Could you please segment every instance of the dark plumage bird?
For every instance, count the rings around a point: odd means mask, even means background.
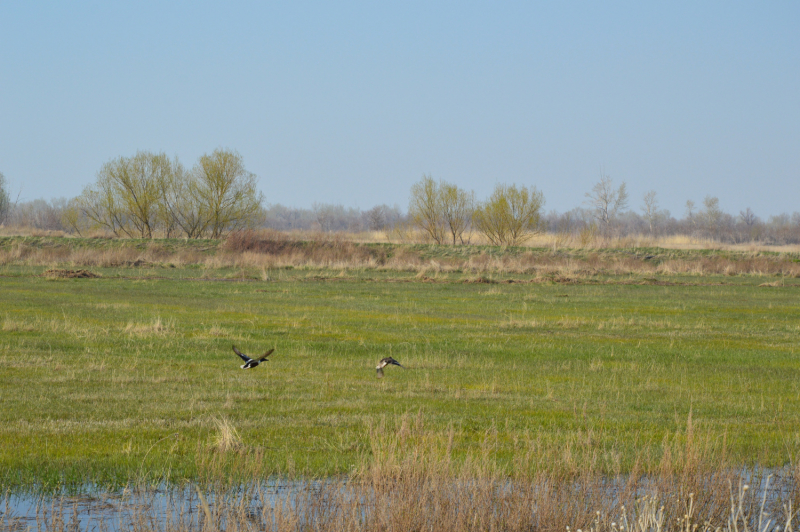
[[[382,358],[376,367],[377,373],[377,377],[380,378],[384,376],[383,368],[389,365],[395,365],[405,368],[397,361],[391,357]]]
[[[257,366],[261,363],[268,360],[268,356],[274,351],[274,348],[264,353],[260,358],[254,359],[242,353],[234,346],[232,346],[233,350],[246,364],[240,365],[241,369],[249,369],[253,368]]]

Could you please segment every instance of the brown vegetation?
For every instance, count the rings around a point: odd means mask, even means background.
[[[96,278],[101,277],[100,275],[83,269],[79,270],[50,269],[49,269],[43,272],[42,276],[46,277],[63,278]]]
[[[222,246],[223,251],[233,254],[255,253],[281,259],[282,265],[310,265],[326,267],[350,264],[360,267],[367,265],[383,265],[386,261],[386,253],[381,248],[359,245],[336,235],[313,240],[301,240],[272,230],[253,231],[238,231],[229,235]]]
[[[660,247],[614,247],[613,243],[606,249],[498,248],[471,246],[452,247],[405,244],[373,244],[358,242],[339,234],[294,234],[268,230],[233,232],[218,245],[214,242],[189,241],[184,245],[169,241],[149,241],[113,240],[112,245],[71,245],[72,239],[41,239],[35,243],[26,238],[10,239],[0,246],[0,266],[13,264],[82,267],[180,267],[198,265],[208,268],[240,268],[265,272],[270,269],[293,268],[393,271],[414,273],[431,277],[437,274],[500,275],[525,276],[532,280],[551,281],[564,278],[579,281],[605,276],[637,275],[652,278],[658,275],[738,275],[800,277],[800,263],[795,252],[777,253],[757,250],[719,249],[696,252]]]

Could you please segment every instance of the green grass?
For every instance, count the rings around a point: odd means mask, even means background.
[[[144,478],[175,480],[198,478],[211,456],[222,419],[237,430],[248,459],[258,460],[264,473],[347,474],[375,454],[375,428],[383,422],[397,435],[407,413],[424,421],[426,446],[446,446],[450,437],[457,458],[489,451],[494,462],[509,465],[523,452],[557,457],[558,467],[569,467],[572,455],[579,469],[594,458],[597,469],[612,473],[628,470],[636,459],[655,468],[667,448],[678,449],[694,432],[717,454],[724,452],[734,463],[773,466],[793,461],[800,446],[800,293],[798,279],[785,279],[785,286],[759,287],[765,279],[755,276],[658,276],[674,286],[643,285],[636,275],[590,277],[577,284],[538,283],[465,283],[471,273],[435,273],[435,282],[424,282],[413,273],[372,270],[279,269],[267,271],[200,267],[90,268],[104,276],[98,279],[51,279],[39,276],[47,267],[9,264],[0,269],[0,484],[13,488],[44,487],[90,482],[117,485]],[[252,371],[241,371],[231,344],[252,355],[277,347],[271,361]],[[390,354],[408,368],[388,368],[382,381],[375,377],[375,362]],[[524,280],[524,275],[496,274],[490,278]]]

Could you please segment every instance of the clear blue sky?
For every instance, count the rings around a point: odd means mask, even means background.
[[[603,169],[617,183],[627,181],[631,207],[638,211],[647,190],[656,189],[661,206],[682,217],[687,198],[699,204],[706,195],[717,196],[724,211],[735,214],[749,206],[760,216],[800,210],[800,2],[468,2],[40,2],[0,1],[0,170],[25,200],[77,196],[107,160],[141,150],[165,152],[191,167],[200,155],[220,147],[238,150],[270,202],[305,208],[317,201],[367,209],[382,202],[407,208],[409,187],[425,173],[475,191],[479,198],[487,197],[497,182],[534,185],[545,193],[547,210],[565,211],[580,205]]]

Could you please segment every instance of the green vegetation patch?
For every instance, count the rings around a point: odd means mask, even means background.
[[[525,468],[591,469],[611,473],[664,466],[664,452],[687,448],[693,437],[710,454],[741,464],[781,465],[794,460],[800,443],[800,311],[796,278],[765,287],[759,277],[660,275],[656,282],[632,275],[525,282],[522,275],[396,272],[358,269],[192,269],[155,265],[142,274],[128,266],[87,268],[98,277],[43,276],[53,266],[9,265],[0,268],[0,480],[4,487],[50,487],[88,482],[115,485],[145,479],[178,481],[201,478],[212,468],[256,468],[260,474],[351,474],[384,452],[377,427],[386,426],[402,450],[404,418],[416,420],[414,447],[451,454],[456,463],[480,454],[520,475]],[[230,346],[254,355],[276,347],[270,361],[244,372]],[[375,363],[390,355],[406,367],[387,367],[384,379],[376,378]],[[519,456],[533,457],[521,467]]]

